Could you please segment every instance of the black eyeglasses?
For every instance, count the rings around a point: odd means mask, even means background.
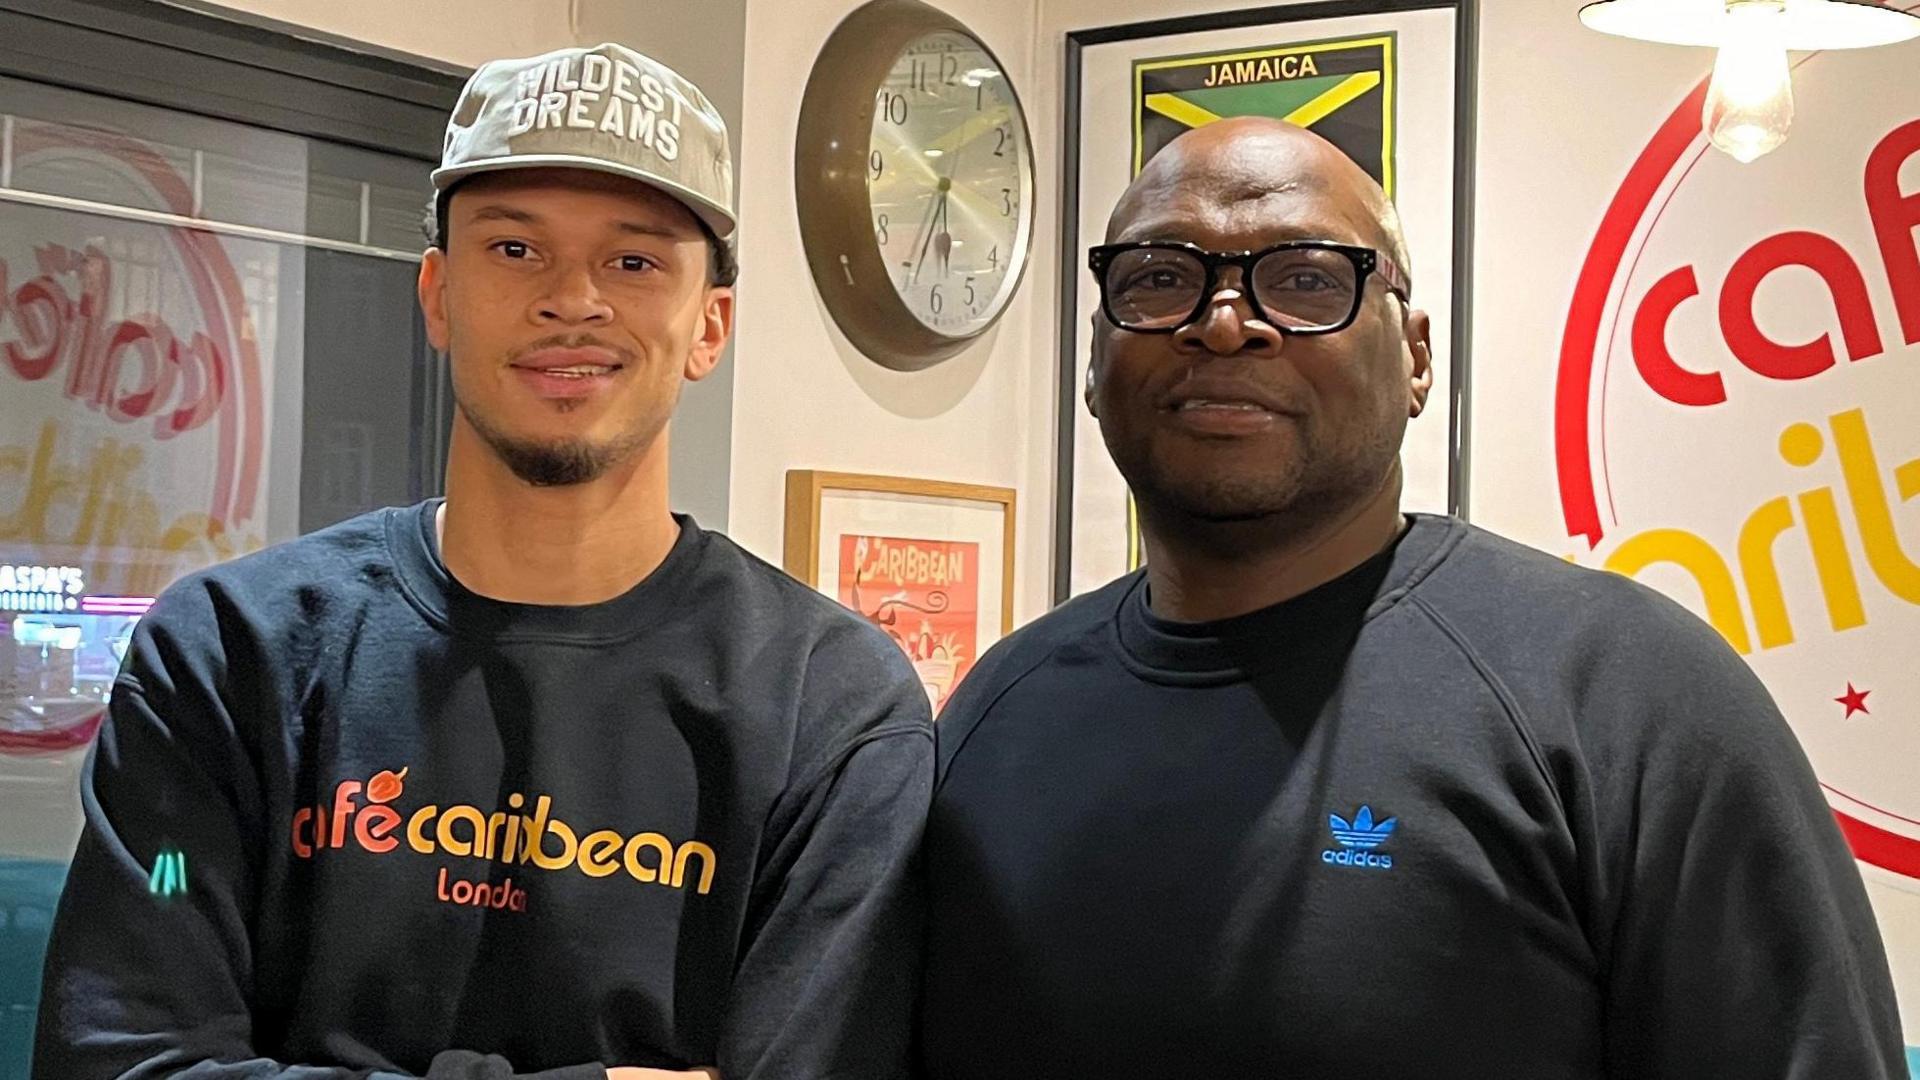
[[[1402,270],[1389,257],[1373,249],[1324,241],[1291,241],[1253,252],[1219,253],[1186,243],[1152,242],[1101,245],[1090,249],[1089,266],[1100,283],[1103,313],[1115,326],[1134,332],[1169,334],[1199,318],[1216,292],[1222,268],[1232,266],[1242,270],[1243,290],[1255,315],[1288,335],[1333,334],[1351,325],[1359,311],[1368,274],[1378,273],[1389,291],[1407,301],[1410,287]]]

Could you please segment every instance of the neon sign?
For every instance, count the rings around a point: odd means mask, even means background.
[[[25,564],[0,564],[0,608],[18,612],[68,612],[78,610],[80,603],[79,598],[85,587],[85,577],[82,568],[67,566],[48,566]]]

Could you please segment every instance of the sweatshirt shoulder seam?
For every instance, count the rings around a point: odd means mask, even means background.
[[[1503,713],[1523,743],[1530,759],[1554,801],[1561,818],[1566,821],[1568,813],[1565,797],[1554,779],[1536,733],[1515,696],[1491,665],[1456,626],[1436,607],[1422,595],[1413,592],[1408,598],[1416,609],[1423,613],[1468,663],[1476,675],[1500,704]]]

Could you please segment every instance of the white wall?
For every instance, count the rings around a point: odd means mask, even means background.
[[[1010,486],[1018,490],[1015,618],[1022,622],[1044,611],[1047,605],[1052,441],[1052,240],[1055,200],[1043,194],[1037,201],[1035,254],[1020,295],[994,330],[967,351],[922,373],[900,373],[881,368],[850,348],[819,301],[802,249],[793,184],[794,139],[802,92],[819,48],[856,0],[748,0],[746,39],[746,120],[740,143],[744,274],[739,309],[730,533],[750,549],[777,563],[782,549],[785,471],[801,467]],[[942,6],[973,28],[998,57],[1019,89],[1033,85],[1036,64],[1054,63],[1052,50],[1036,47],[1036,6],[1016,0],[949,0]],[[1044,102],[1025,100],[1039,161],[1038,192],[1056,192],[1051,114]]]
[[[575,43],[570,21],[570,0],[407,0],[403,3],[377,0],[161,0],[172,4],[215,13],[239,12],[257,25],[267,19],[287,29],[304,28],[319,38],[341,44],[371,46],[370,51],[399,53],[468,69],[500,56],[533,55]]]

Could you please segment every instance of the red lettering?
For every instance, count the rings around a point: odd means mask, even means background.
[[[1727,401],[1723,378],[1717,373],[1698,373],[1684,369],[1676,362],[1667,346],[1666,331],[1673,313],[1681,303],[1700,294],[1694,268],[1686,267],[1668,274],[1649,290],[1633,320],[1631,343],[1636,367],[1647,385],[1667,400],[1685,406],[1709,406]]]
[[[71,316],[71,301],[53,278],[41,276],[24,283],[13,296],[13,315],[19,329],[20,341],[5,344],[5,358],[19,377],[27,381],[36,381],[47,377],[57,364],[65,342],[65,332]]]
[[[90,247],[83,256],[76,257],[73,264],[81,279],[81,296],[77,306],[78,342],[69,362],[67,396],[98,409],[104,395],[105,359],[99,348],[99,334],[103,302],[109,287],[110,263],[98,249]]]
[[[138,316],[107,326],[113,264],[97,247],[80,254],[56,245],[37,251],[42,274],[7,295],[7,265],[0,259],[0,324],[9,313],[16,328],[13,341],[0,339],[0,355],[19,378],[30,382],[48,378],[66,361],[65,395],[126,423],[154,416],[154,438],[163,440],[204,425],[217,416],[228,389],[228,362],[214,338],[200,332],[184,343],[154,314]],[[59,275],[78,275],[81,294],[77,304],[60,282]],[[142,372],[132,387],[123,389],[127,367],[137,362]]]
[[[470,903],[473,898],[474,888],[471,882],[461,879],[453,884],[451,892],[451,898],[454,903],[463,904]]]
[[[315,813],[313,808],[304,807],[294,813],[291,824],[291,845],[293,853],[299,858],[311,858],[313,854],[313,845],[302,837],[302,825],[311,825]]]
[[[1866,199],[1906,343],[1920,345],[1920,246],[1916,246],[1914,229],[1920,226],[1920,192],[1902,195],[1898,180],[1904,163],[1920,151],[1920,120],[1913,120],[1894,130],[1876,146],[1869,158],[1865,172]]]
[[[188,354],[184,358],[176,340],[169,353],[181,375],[186,377],[178,399],[183,403],[179,408],[156,424],[155,438],[164,439],[191,430],[203,424],[215,414],[225,393],[226,362],[211,339],[202,333],[195,333]]]
[[[160,400],[164,400],[171,391],[177,369],[177,346],[157,335],[153,327],[129,319],[118,324],[108,342],[106,372],[103,378],[103,388],[109,415],[118,422],[128,422],[148,416]],[[141,364],[140,390],[117,394],[129,353]],[[167,334],[163,327],[158,335]]]
[[[348,823],[356,809],[352,801],[354,796],[360,792],[362,785],[359,781],[348,780],[341,783],[337,789],[333,805],[333,824],[329,846],[339,848],[344,846]]]
[[[1677,405],[1717,405],[1726,400],[1726,384],[1714,370],[1704,375],[1680,366],[1667,349],[1667,326],[1676,308],[1699,295],[1699,279],[1693,278],[1693,267],[1682,267],[1653,284],[1634,315],[1634,366],[1654,393]]]
[[[374,805],[364,808],[355,819],[354,828],[355,836],[361,846],[371,852],[385,854],[398,846],[398,840],[389,836],[404,820],[398,812],[387,806]]]
[[[1755,295],[1761,282],[1776,270],[1792,265],[1811,269],[1824,280],[1832,297],[1850,359],[1856,361],[1878,355],[1884,351],[1861,270],[1840,244],[1826,236],[1796,230],[1765,239],[1741,256],[1730,272],[1720,298],[1719,312],[1723,334],[1738,360],[1763,377],[1785,380],[1804,379],[1823,372],[1838,363],[1829,334],[1803,345],[1785,345],[1768,338],[1758,327],[1754,312]]]

